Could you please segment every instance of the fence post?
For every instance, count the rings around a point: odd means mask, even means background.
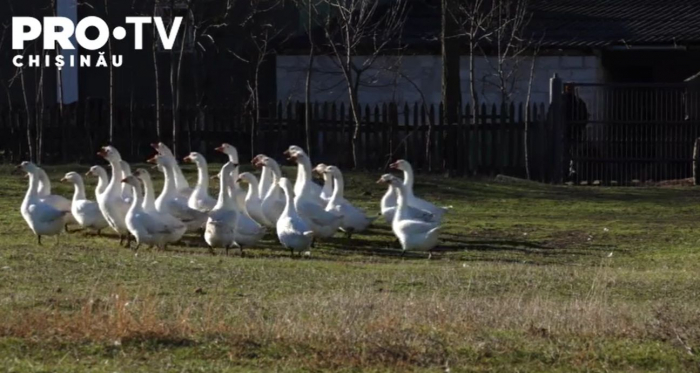
[[[700,185],[700,138],[697,138],[695,141],[693,153],[693,175],[694,185]]]
[[[564,102],[562,95],[563,91],[563,83],[556,72],[550,80],[550,100],[549,113],[550,127],[552,131],[552,142],[551,144],[553,151],[551,177],[551,183],[563,183],[564,175],[563,169],[564,165],[564,153],[566,149],[563,136],[566,123],[564,119],[565,115]]]

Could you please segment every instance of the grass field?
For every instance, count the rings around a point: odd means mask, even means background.
[[[188,247],[173,247],[167,252],[142,250],[137,254],[119,246],[115,237],[99,237],[81,232],[63,235],[57,247],[48,236],[40,248],[18,212],[27,180],[0,166],[0,368],[12,371],[320,371],[534,371],[700,371],[700,191],[692,188],[625,188],[573,187],[418,176],[417,194],[454,208],[446,219],[440,251],[429,261],[424,253],[400,257],[388,226],[381,223],[349,242],[341,237],[321,242],[306,259],[292,258],[270,235],[259,248],[248,250],[244,259],[233,250],[230,256],[210,256],[193,236]],[[374,213],[385,189],[375,184],[378,174],[346,174],[349,199]],[[68,170],[86,171],[85,165],[47,168],[54,181]],[[54,192],[69,196],[72,189],[55,181]]]

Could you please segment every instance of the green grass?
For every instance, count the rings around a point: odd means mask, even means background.
[[[8,167],[0,167],[0,306],[0,366],[9,371],[300,371],[317,370],[358,371],[494,371],[700,371],[700,270],[699,191],[692,188],[624,188],[574,187],[419,176],[415,193],[440,204],[454,206],[445,221],[440,250],[430,262],[424,252],[400,257],[388,226],[382,222],[350,241],[340,237],[320,242],[308,258],[293,258],[269,235],[259,248],[247,250],[245,259],[232,250],[230,257],[209,255],[193,235],[189,247],[176,246],[165,252],[142,250],[137,254],[119,246],[115,237],[98,237],[80,232],[63,235],[57,247],[48,236],[40,248],[18,212],[27,182]],[[347,197],[373,214],[385,189],[374,183],[380,174],[346,174]],[[69,170],[86,171],[86,166],[73,165],[47,168],[53,181]],[[54,192],[69,196],[72,189],[55,181]],[[193,169],[187,168],[189,180],[195,180]]]

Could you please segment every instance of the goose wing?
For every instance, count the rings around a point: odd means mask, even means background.
[[[185,223],[201,219],[205,216],[205,213],[196,210],[191,208],[181,201],[177,199],[172,199],[168,201],[167,205],[170,213],[174,216],[180,220]]]
[[[397,223],[399,229],[405,233],[412,234],[426,234],[431,231],[440,227],[434,223],[429,223],[421,221],[415,220],[404,220]]]
[[[62,219],[67,212],[59,210],[48,204],[33,204],[28,207],[29,213],[33,216],[35,216],[38,222],[52,222],[58,219]]]
[[[338,213],[330,212],[325,210],[322,206],[311,202],[301,200],[296,206],[302,216],[308,219],[317,225],[327,225],[332,223],[343,217]]]

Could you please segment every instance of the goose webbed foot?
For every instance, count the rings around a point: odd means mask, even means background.
[[[70,229],[69,231],[69,226],[67,222],[64,226],[64,229],[66,233],[71,233]]]
[[[316,244],[316,237],[313,237],[312,240],[310,247],[313,248],[317,247],[315,246]]]
[[[242,245],[240,247],[239,245],[240,255],[242,259],[244,256],[244,249]]]
[[[209,251],[212,256],[215,256],[216,255],[214,250],[213,247],[209,246]]]
[[[37,235],[37,241],[39,246],[42,246],[41,237],[41,235]]]

